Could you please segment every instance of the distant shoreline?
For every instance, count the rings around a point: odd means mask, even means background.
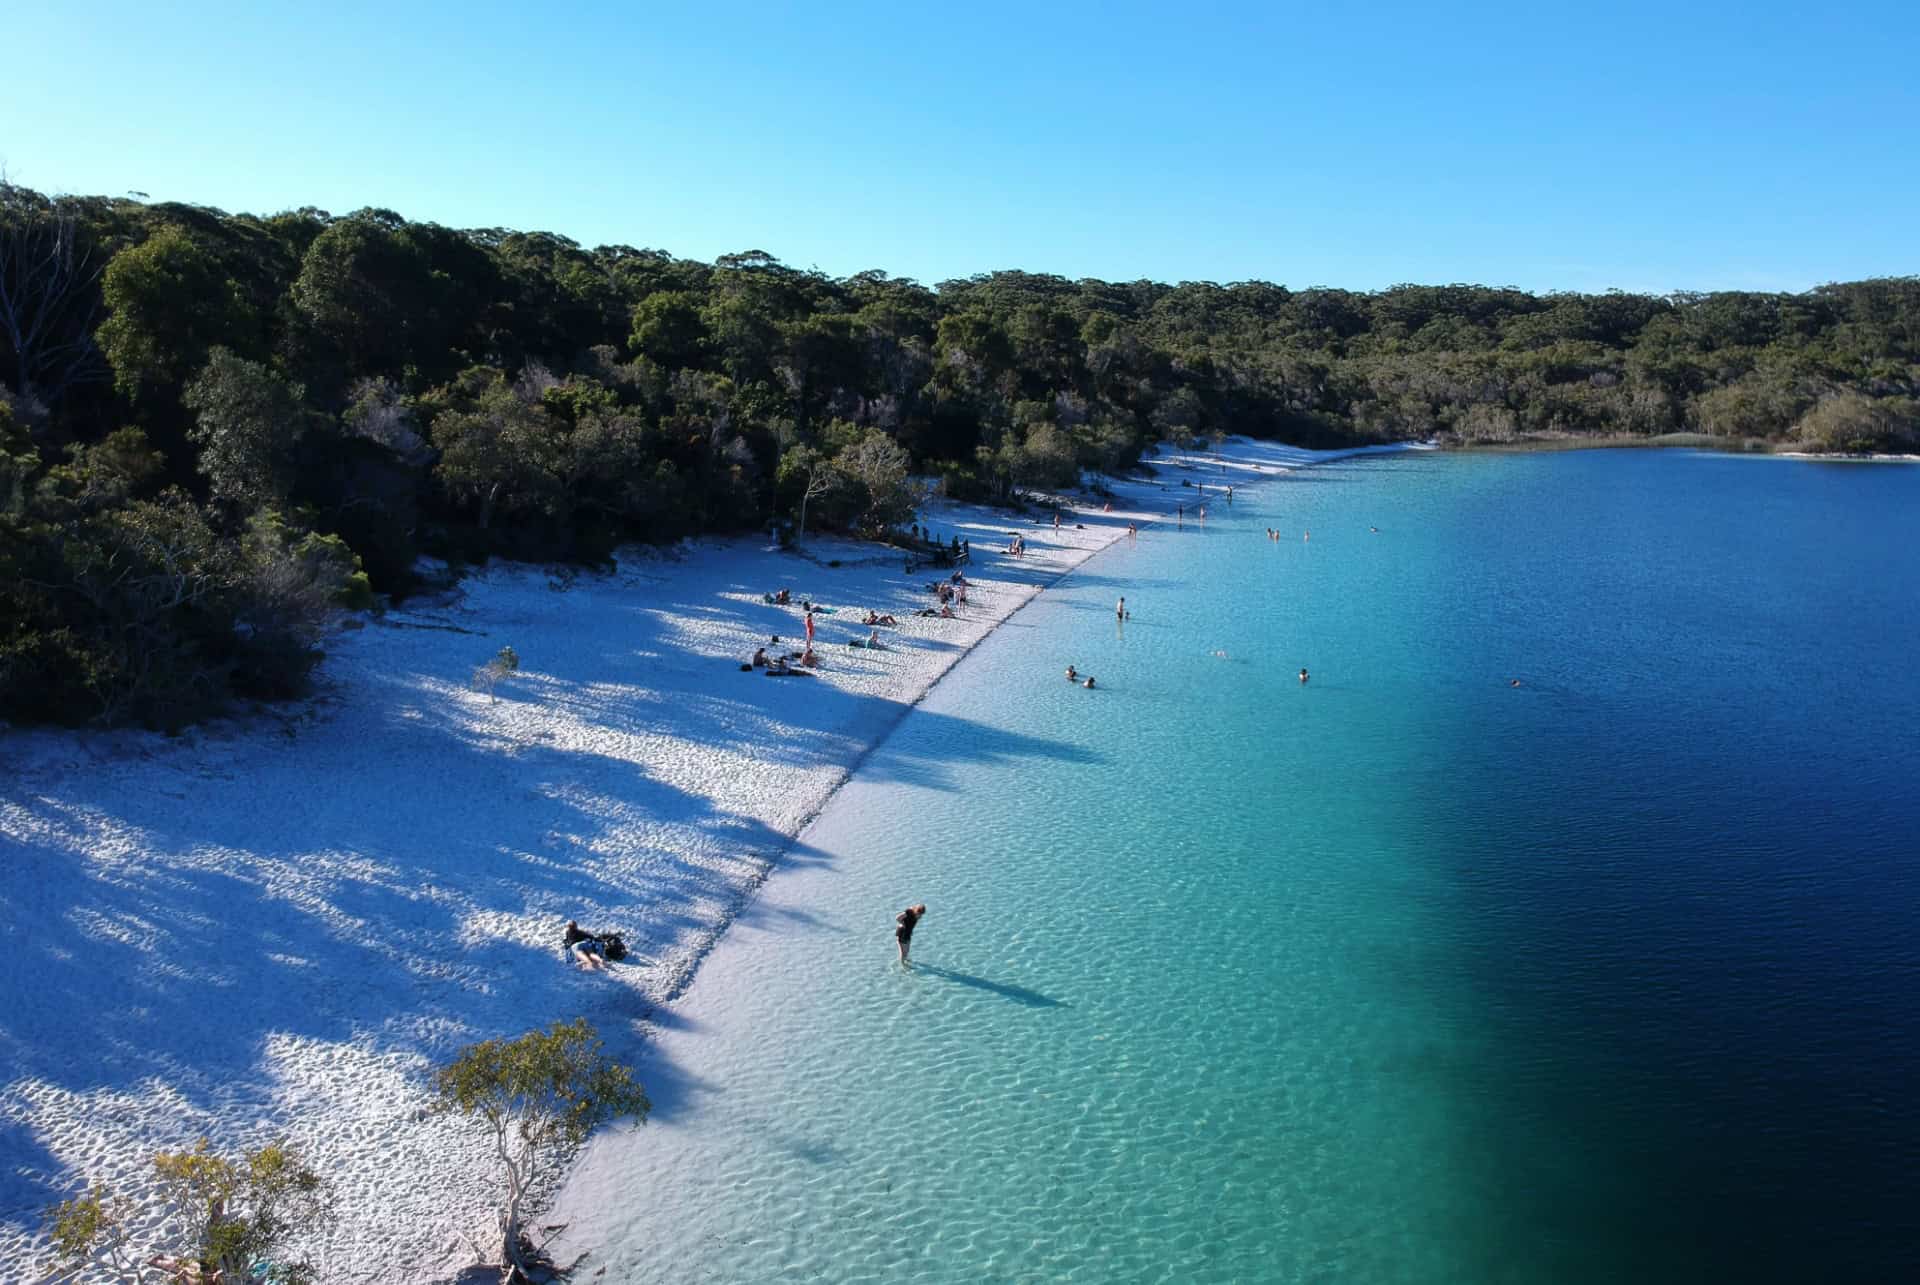
[[[1440,443],[1438,449],[1455,453],[1480,454],[1516,454],[1597,449],[1694,449],[1721,454],[1832,462],[1881,463],[1920,463],[1920,454],[1818,452],[1786,449],[1786,444],[1774,444],[1755,439],[1733,439],[1693,433],[1674,433],[1649,436],[1626,434],[1591,436],[1539,437],[1497,442]]]

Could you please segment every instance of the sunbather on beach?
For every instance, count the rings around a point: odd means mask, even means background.
[[[574,957],[583,969],[590,971],[600,971],[606,968],[601,940],[596,936],[581,930],[575,921],[569,920],[566,925],[563,947],[570,956]]]
[[[819,663],[818,657],[816,656],[810,642],[800,658],[800,663],[805,666],[810,667],[817,667]]]
[[[765,647],[759,647],[753,654],[751,661],[751,665],[755,667],[760,667],[764,666],[768,663],[768,659]]]

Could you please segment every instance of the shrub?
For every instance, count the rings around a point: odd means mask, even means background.
[[[318,1229],[331,1215],[327,1183],[289,1146],[278,1141],[235,1159],[215,1154],[204,1137],[192,1151],[158,1154],[153,1162],[159,1183],[154,1212],[167,1212],[159,1253],[144,1257],[131,1249],[132,1225],[149,1211],[100,1185],[47,1211],[47,1231],[57,1256],[49,1268],[55,1280],[99,1279],[103,1272],[115,1280],[138,1282],[152,1279],[302,1285],[315,1279],[310,1263],[271,1263],[289,1238]]]

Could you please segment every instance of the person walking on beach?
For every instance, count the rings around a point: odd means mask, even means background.
[[[927,913],[927,906],[922,903],[905,908],[896,917],[895,935],[900,961],[903,966],[911,967],[909,957],[911,939],[915,928],[920,919]]]

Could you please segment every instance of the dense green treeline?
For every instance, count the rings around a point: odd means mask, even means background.
[[[1369,294],[1253,283],[1113,283],[1006,272],[927,287],[875,271],[835,280],[752,251],[702,263],[618,245],[589,250],[554,234],[440,228],[374,209],[336,218],[310,208],[266,217],[108,198],[53,198],[0,184],[0,716],[32,720],[183,723],[235,696],[277,697],[300,689],[331,603],[405,587],[419,554],[597,560],[622,541],[790,522],[876,528],[903,516],[908,472],[939,478],[951,493],[990,500],[1132,466],[1148,443],[1240,431],[1318,445],[1439,435],[1470,442],[1570,434],[1653,436],[1682,430],[1825,450],[1911,450],[1920,440],[1920,279],[1896,278],[1829,286],[1802,294],[1543,295],[1474,286],[1404,286]]]

